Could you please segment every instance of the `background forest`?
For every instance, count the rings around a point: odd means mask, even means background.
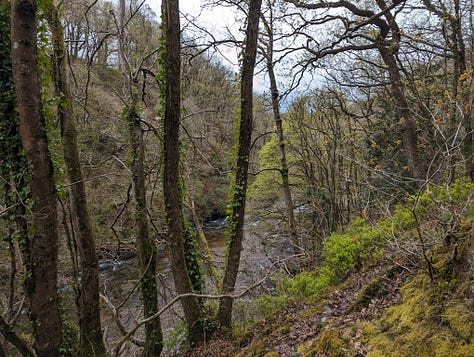
[[[474,5],[472,0],[321,1],[231,0],[201,2],[206,9],[226,8],[239,26],[216,30],[196,15],[181,13],[178,0],[163,0],[161,14],[155,14],[146,1],[104,1],[0,0],[0,356],[157,356],[161,355],[218,356],[474,356],[474,276],[473,199]],[[231,52],[240,53],[233,64]]]

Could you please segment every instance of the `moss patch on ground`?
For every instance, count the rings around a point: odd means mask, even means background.
[[[371,347],[368,356],[374,357],[385,356],[442,356],[461,357],[474,356],[474,313],[470,307],[469,292],[464,283],[459,283],[469,278],[468,268],[464,273],[456,274],[456,279],[441,279],[431,282],[426,272],[421,271],[408,283],[401,290],[403,300],[401,304],[389,308],[376,325],[366,327],[367,344]]]

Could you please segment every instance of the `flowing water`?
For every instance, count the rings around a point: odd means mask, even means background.
[[[287,238],[279,234],[268,234],[267,230],[262,228],[261,221],[249,221],[245,228],[242,256],[236,287],[236,294],[244,290],[262,280],[268,273],[275,261],[284,257],[291,255],[292,251]],[[134,257],[130,259],[111,261],[102,261],[100,265],[101,277],[105,291],[115,306],[122,302],[138,284],[139,275],[138,260]],[[225,218],[204,223],[203,227],[212,255],[213,260],[221,276],[225,260],[225,241],[224,236]],[[234,317],[241,326],[258,318],[258,312],[254,302],[255,298],[263,289],[272,290],[272,284],[268,282],[249,293],[237,299],[234,304]],[[160,306],[164,305],[175,296],[174,285],[168,260],[163,246],[158,257],[159,271],[158,275],[160,298]],[[138,290],[137,293],[132,295],[123,306],[121,316],[125,325],[131,326],[141,315],[141,304]],[[181,322],[181,314],[179,305],[177,304],[162,316],[161,321],[164,332],[165,338],[179,340],[179,335],[170,332]],[[110,326],[110,334],[108,340],[111,345],[121,336],[115,327],[111,314],[105,314],[104,325]],[[206,291],[217,292],[214,282],[207,275],[206,280]],[[167,349],[164,355],[169,355],[171,350]],[[133,348],[125,353],[128,354],[133,353]]]
[[[125,327],[129,328],[142,318],[142,304],[140,299],[139,282],[140,277],[137,259],[133,254],[120,259],[102,259],[99,264],[101,287],[101,291],[115,307],[121,306],[119,310],[120,319]],[[287,238],[279,234],[269,234],[268,229],[264,229],[259,221],[250,221],[245,229],[242,256],[236,286],[236,293],[240,292],[262,280],[267,275],[275,260],[291,255],[291,248]],[[184,341],[182,315],[179,303],[175,305],[160,317],[165,339],[172,342],[164,350],[163,356],[171,356],[180,343]],[[206,222],[203,227],[212,254],[212,258],[221,276],[225,262],[225,241],[224,237],[225,223],[224,218],[214,221]],[[159,306],[163,306],[173,299],[175,295],[174,286],[169,262],[164,247],[160,247],[158,255],[157,275],[159,294]],[[242,326],[258,318],[258,312],[255,306],[255,298],[263,289],[272,290],[272,284],[267,282],[245,295],[237,299],[234,304],[234,317],[237,323]],[[103,302],[102,306],[103,320],[108,347],[113,348],[121,336],[110,309]],[[75,311],[73,298],[74,294],[70,283],[71,279],[66,278],[60,288],[66,310],[74,317]],[[138,355],[138,348],[132,344],[126,344],[122,356],[131,356]],[[207,275],[206,280],[206,288],[208,292],[217,293],[214,282]],[[140,329],[136,334],[139,339],[142,335]],[[14,357],[15,352],[11,351]]]

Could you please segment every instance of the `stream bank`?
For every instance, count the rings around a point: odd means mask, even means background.
[[[275,233],[269,234],[266,227],[274,227],[276,225],[254,219],[249,219],[245,227],[241,262],[236,284],[236,293],[243,291],[263,280],[269,273],[270,269],[275,268],[275,262],[279,261],[292,254],[291,245],[287,237]],[[141,318],[142,310],[138,286],[139,280],[139,269],[136,256],[129,254],[124,251],[118,259],[101,259],[99,266],[102,291],[115,306],[122,305],[120,312],[120,317],[125,327],[130,327]],[[181,307],[177,304],[162,315],[161,320],[165,340],[169,341],[161,356],[172,356],[184,341]],[[268,281],[238,299],[234,303],[234,316],[237,326],[243,327],[261,317],[255,303],[255,299],[262,291],[271,292],[273,289],[272,282]],[[226,247],[224,235],[225,227],[225,218],[203,223],[203,228],[218,272],[222,277],[225,261],[225,251]],[[160,243],[158,255],[158,271],[159,306],[165,306],[175,295],[174,285],[169,262],[164,245]],[[103,309],[103,326],[107,328],[107,339],[109,346],[113,346],[121,335],[115,324],[114,319],[108,308],[104,304]],[[210,277],[206,276],[206,292],[217,293],[215,285]],[[138,348],[130,344],[122,354],[132,356],[138,353]]]

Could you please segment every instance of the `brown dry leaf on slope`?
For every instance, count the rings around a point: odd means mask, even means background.
[[[249,332],[239,341],[229,339],[222,335],[215,336],[212,340],[190,351],[186,356],[191,357],[251,356],[294,357],[303,355],[297,351],[298,347],[305,345],[310,348],[322,331],[337,330],[340,336],[349,340],[353,350],[357,355],[365,356],[369,348],[362,343],[362,331],[353,328],[362,322],[374,322],[382,315],[386,308],[400,302],[400,289],[409,273],[408,271],[395,265],[388,269],[381,269],[386,261],[361,272],[352,273],[341,286],[330,293],[325,300],[313,303],[303,302],[296,302],[274,315],[253,326]]]

